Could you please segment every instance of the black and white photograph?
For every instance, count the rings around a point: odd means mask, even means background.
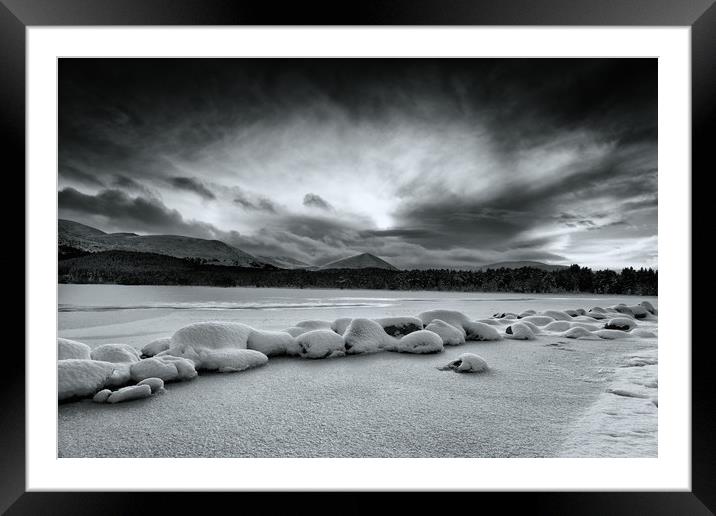
[[[58,458],[557,458],[658,458],[658,333],[657,58],[72,58],[58,58],[57,281]]]

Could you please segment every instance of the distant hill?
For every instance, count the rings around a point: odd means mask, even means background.
[[[270,264],[280,268],[287,269],[302,269],[311,267],[311,265],[300,260],[287,256],[265,256],[261,255],[256,257],[262,261],[262,262]]]
[[[499,262],[479,267],[482,271],[490,269],[496,270],[501,268],[512,269],[516,269],[526,267],[530,267],[542,270],[551,271],[556,271],[569,268],[568,266],[550,264],[534,261],[507,261],[503,262]]]
[[[369,253],[364,253],[354,256],[334,261],[317,268],[320,270],[339,269],[355,269],[376,268],[397,271],[399,269],[382,259]]]
[[[124,251],[155,254],[187,259],[192,259],[202,263],[229,266],[252,267],[265,267],[266,263],[250,254],[219,241],[175,235],[139,235],[132,233],[107,233],[92,227],[69,220],[58,219],[58,244],[60,255],[70,256],[107,251]]]

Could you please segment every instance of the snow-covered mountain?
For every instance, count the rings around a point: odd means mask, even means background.
[[[219,241],[175,235],[139,235],[132,233],[107,233],[95,228],[69,220],[58,219],[58,246],[91,253],[103,251],[130,251],[144,253],[152,253],[180,258],[192,258],[208,264],[241,266],[246,267],[264,267],[266,263],[250,254]]]
[[[376,256],[369,253],[363,253],[361,254],[331,262],[320,267],[319,270],[336,269],[352,269],[375,268],[394,270],[399,270],[395,266]]]
[[[261,255],[256,257],[264,262],[275,266],[280,268],[287,269],[305,269],[311,267],[311,265],[300,260],[287,256],[265,256]]]

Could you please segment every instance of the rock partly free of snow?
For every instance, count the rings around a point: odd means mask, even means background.
[[[388,317],[384,318],[374,319],[383,329],[390,336],[398,338],[415,331],[422,330],[423,326],[421,319],[414,317]]]
[[[331,329],[332,324],[330,321],[318,320],[306,320],[296,323],[295,326],[298,327],[305,328],[309,330],[322,329]]]
[[[183,358],[164,355],[159,355],[154,357],[142,360],[130,366],[130,372],[132,380],[137,382],[154,377],[159,378],[165,382],[185,380],[189,380],[197,376],[194,362]]]
[[[535,338],[534,333],[530,327],[525,324],[521,322],[515,322],[506,328],[505,332],[508,337],[512,339],[523,340],[531,340]]]
[[[621,317],[609,319],[605,324],[603,328],[610,330],[615,330],[628,331],[636,327],[636,323],[633,319]]]
[[[161,378],[151,377],[153,378],[148,378],[141,381],[136,385],[147,385],[150,387],[152,395],[153,394],[164,390],[164,382]]]
[[[146,398],[152,396],[152,391],[149,385],[135,385],[133,386],[128,386],[113,392],[109,396],[106,401],[111,404],[128,401]]]
[[[320,359],[341,356],[345,355],[345,344],[342,336],[331,330],[323,329],[309,331],[300,335],[296,339],[299,349],[299,355],[303,358]]]
[[[389,337],[378,322],[369,319],[361,318],[356,318],[350,323],[343,336],[346,353],[353,354],[370,353],[380,351],[387,341]]]
[[[91,359],[96,360],[114,363],[134,363],[140,361],[140,351],[133,347],[127,344],[113,344],[104,344],[94,348],[91,352]]]
[[[89,346],[83,343],[71,340],[69,339],[59,338],[57,339],[58,353],[58,360],[75,359],[85,359],[87,360],[91,358],[91,351]]]
[[[105,403],[109,397],[112,393],[113,392],[109,389],[103,389],[95,394],[92,400],[93,402],[98,403]]]
[[[247,342],[247,349],[255,350],[260,352],[267,356],[294,355],[298,355],[298,347],[296,343],[295,337],[286,332],[259,330],[253,330],[249,336]]]
[[[643,305],[639,304],[640,305],[631,305],[627,306],[633,316],[637,319],[645,319],[651,313]]]
[[[550,323],[555,321],[555,318],[550,316],[540,315],[531,315],[520,319],[520,322],[526,322],[524,321],[530,322],[540,327],[546,326]]]
[[[451,370],[462,373],[479,373],[487,371],[489,369],[486,361],[478,355],[471,353],[464,353],[459,355],[457,359],[451,361],[444,366],[439,368],[441,370]]]
[[[650,313],[653,315],[657,315],[658,314],[657,310],[650,302],[646,301],[643,301],[639,304],[643,307]]]
[[[172,340],[171,337],[165,337],[156,339],[147,344],[141,349],[141,353],[143,357],[152,357],[170,348]]]
[[[58,399],[61,400],[92,396],[97,392],[110,384],[114,373],[118,366],[116,364],[88,359],[68,359],[58,361]]]
[[[417,354],[438,353],[443,350],[443,339],[437,334],[428,330],[421,330],[411,333],[399,339],[393,339],[387,344],[385,349],[396,352]]]
[[[430,310],[418,314],[418,318],[422,321],[423,325],[427,325],[434,320],[437,319],[441,320],[463,331],[464,331],[463,324],[470,322],[470,318],[461,312],[449,310]]]
[[[200,368],[204,370],[217,371],[221,373],[234,372],[239,372],[248,369],[265,365],[268,361],[268,357],[259,351],[248,349],[222,348],[224,349],[203,349],[199,351],[200,364]]]
[[[452,346],[465,344],[465,334],[459,329],[439,319],[436,319],[426,326],[426,330],[434,332],[440,336],[445,346]]]
[[[513,320],[518,318],[518,315],[514,313],[510,312],[500,312],[493,314],[492,318],[500,319]]]
[[[501,340],[502,338],[498,330],[493,326],[483,323],[475,321],[469,321],[463,324],[463,328],[466,333],[466,341],[490,341]]]
[[[350,324],[353,318],[346,317],[342,317],[344,318],[339,318],[335,320],[331,323],[331,329],[338,334],[343,335]]]

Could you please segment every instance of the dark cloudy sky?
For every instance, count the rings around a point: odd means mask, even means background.
[[[360,252],[372,252],[400,267],[473,266],[504,260],[531,260],[614,268],[657,265],[657,59],[61,59],[59,66],[59,215],[108,231],[177,234],[220,239],[255,255],[288,256],[318,264]]]

